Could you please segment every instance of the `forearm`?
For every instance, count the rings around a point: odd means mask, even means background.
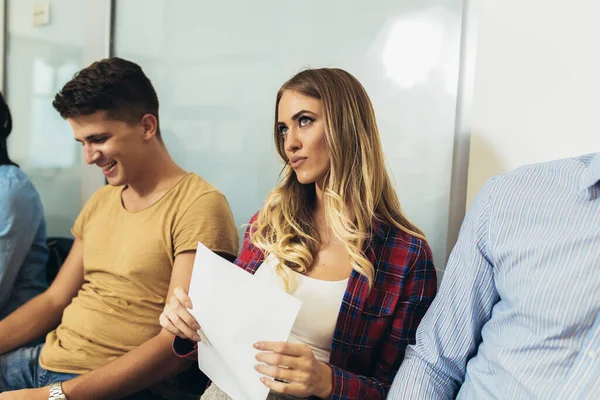
[[[0,322],[0,354],[4,354],[36,339],[58,326],[65,306],[64,304],[57,304],[47,292],[37,296],[25,304]]]
[[[408,354],[395,378],[389,393],[389,399],[408,399],[416,398],[426,400],[447,400],[454,399],[458,390],[460,383],[453,380],[447,375],[443,373],[439,366],[436,368],[432,366],[415,354]]]
[[[178,358],[172,351],[173,336],[163,330],[159,335],[147,341],[137,348],[103,367],[69,381],[63,383],[63,391],[69,400],[117,399],[137,392],[152,386],[182,371],[190,365],[190,361]]]

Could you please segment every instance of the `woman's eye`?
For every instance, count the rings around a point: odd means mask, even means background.
[[[312,121],[313,123],[313,119],[312,119],[308,117],[304,116],[299,119],[299,123],[300,127],[303,127],[310,124]]]
[[[284,126],[280,126],[279,128],[279,132],[281,135],[285,135],[287,134],[289,129],[287,128],[289,127]]]

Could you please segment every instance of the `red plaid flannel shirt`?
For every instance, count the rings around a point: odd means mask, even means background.
[[[417,327],[434,298],[437,288],[437,280],[430,249],[427,243],[394,227],[376,223],[373,228],[372,239],[364,250],[375,269],[374,285],[370,293],[366,278],[355,271],[351,274],[341,307],[334,335],[329,364],[333,371],[333,389],[330,399],[384,399],[404,357],[406,346],[414,343]],[[263,262],[264,254],[251,243],[249,235],[254,216],[245,234],[243,249],[235,264],[253,274]],[[174,350],[179,356],[192,358],[196,356],[195,344],[176,338],[174,344]]]

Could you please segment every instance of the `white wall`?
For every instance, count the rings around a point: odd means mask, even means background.
[[[475,0],[478,31],[473,100],[472,134],[467,197],[468,205],[489,177],[526,164],[600,151],[600,47],[598,43],[600,36],[600,2],[593,0],[573,0],[569,1],[549,0]]]
[[[72,46],[77,48],[81,47],[83,31],[83,22],[82,18],[84,6],[84,2],[80,0],[55,0],[47,1],[25,0],[8,0],[8,17],[7,21],[9,34],[19,37],[46,42],[50,45],[55,43],[61,46]],[[43,26],[34,26],[33,19],[34,4],[48,2],[50,10],[50,23]]]
[[[405,212],[427,235],[438,267],[445,265],[451,209],[449,200],[454,145],[462,12],[462,0],[379,0],[370,4],[364,0],[304,1],[300,10],[295,2],[272,0],[237,3],[233,13],[230,2],[205,3],[192,0],[120,0],[115,3],[115,54],[140,63],[155,85],[161,104],[161,128],[166,145],[177,162],[188,170],[198,173],[223,191],[231,206],[238,225],[245,224],[262,205],[267,194],[275,185],[282,165],[274,150],[272,131],[275,93],[283,82],[304,67],[334,66],[347,69],[363,83],[374,105],[387,161]],[[145,24],[137,23],[143,8]]]
[[[5,55],[6,27],[6,17],[5,13],[6,9],[6,0],[0,0],[0,54]],[[5,59],[3,59],[3,62],[0,62],[0,90],[4,95],[5,89]]]

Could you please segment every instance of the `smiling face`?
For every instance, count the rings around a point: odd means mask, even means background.
[[[132,124],[122,121],[108,118],[106,112],[99,111],[93,114],[74,117],[68,119],[74,133],[75,139],[82,144],[85,159],[88,164],[94,164],[101,168],[109,184],[113,186],[119,186],[128,184],[144,172],[144,166],[149,160],[145,156],[148,140],[147,126],[144,122],[144,117],[140,123]]]
[[[330,167],[330,161],[328,153],[322,104],[321,100],[304,95],[296,91],[288,90],[284,91],[277,108],[277,132],[282,137],[285,154],[296,174],[298,181],[302,184],[321,183]]]

